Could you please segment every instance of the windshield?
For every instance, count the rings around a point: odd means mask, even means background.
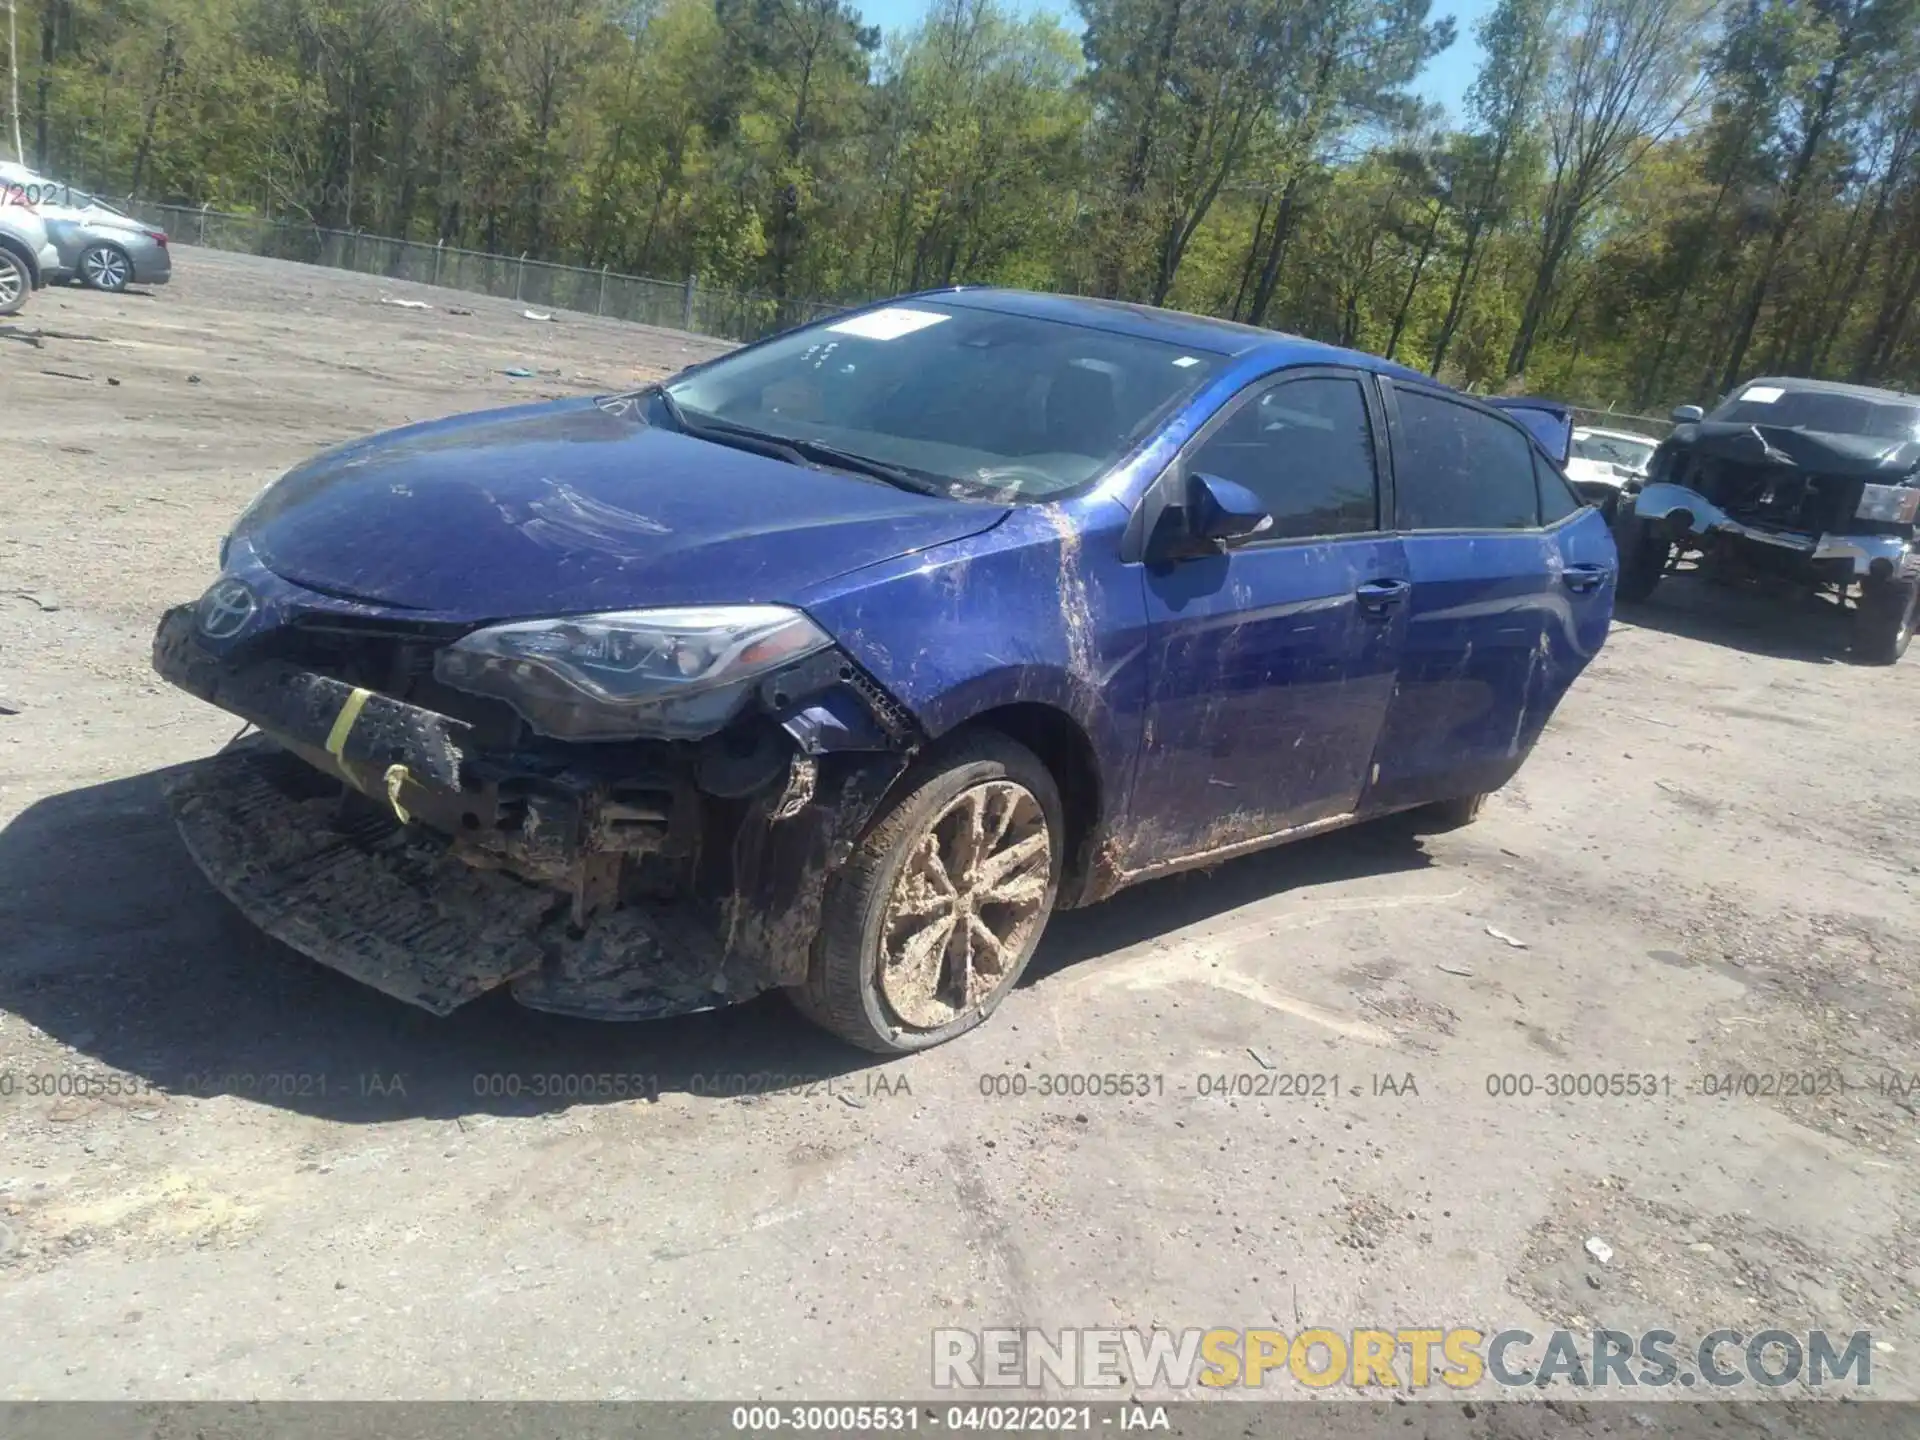
[[[1630,468],[1643,468],[1656,447],[1652,440],[1642,441],[1616,436],[1577,432],[1572,443],[1572,457],[1588,461],[1621,465]]]
[[[1708,418],[1712,420],[1797,428],[1833,434],[1901,441],[1920,440],[1920,402],[1809,390],[1791,390],[1779,386],[1751,385],[1722,403]]]
[[[714,421],[794,442],[809,442],[945,482],[960,494],[987,492],[1012,500],[1039,500],[1075,487],[1105,472],[1214,373],[1222,357],[1144,338],[1065,323],[918,300],[798,331],[708,366],[668,389],[689,422]]]

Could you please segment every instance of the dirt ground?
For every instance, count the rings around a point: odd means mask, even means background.
[[[264,483],[312,450],[369,430],[464,409],[624,387],[711,353],[714,341],[565,315],[541,324],[508,303],[182,247],[174,284],[147,296],[44,291],[0,337],[0,1345],[0,1398],[929,1397],[937,1326],[1399,1327],[1872,1330],[1875,1395],[1920,1397],[1920,975],[1919,655],[1892,671],[1849,664],[1836,618],[1678,582],[1620,623],[1517,782],[1470,829],[1425,841],[1389,822],[1148,886],[1054,922],[1028,980],[987,1029],[936,1052],[878,1066],[804,1027],[778,1000],[641,1028],[572,1023],[490,1000],[438,1021],[310,964],[254,933],[195,873],[158,802],[158,774],[216,749],[236,724],[152,676],[147,645],[159,610],[205,587],[225,525]],[[1160,1077],[1146,1099],[1041,1097],[1040,1076],[1123,1071]],[[1298,1100],[1201,1093],[1274,1072],[1338,1075],[1340,1095]],[[1653,1096],[1549,1098],[1550,1074],[1655,1074]],[[658,1077],[659,1098],[540,1096],[544,1077]],[[1825,1075],[1807,1096],[1758,1094],[1780,1073]]]

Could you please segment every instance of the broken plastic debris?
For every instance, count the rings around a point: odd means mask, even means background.
[[[407,299],[403,299],[387,296],[381,296],[379,302],[380,304],[415,310],[430,310],[434,307],[426,302]]]
[[[1600,1237],[1592,1236],[1587,1239],[1584,1247],[1587,1253],[1601,1265],[1610,1264],[1614,1252],[1611,1246]]]
[[[1452,975],[1471,978],[1474,973],[1471,969],[1439,963],[1436,968],[1445,973]]]
[[[514,378],[534,378],[535,372],[524,367],[506,367],[499,373]]]
[[[522,312],[524,318],[535,321],[546,322],[553,321],[554,317],[551,312],[540,312],[529,309]]]
[[[1521,949],[1528,948],[1527,943],[1515,937],[1492,925],[1488,925],[1485,930],[1488,935],[1503,942],[1512,948]]]

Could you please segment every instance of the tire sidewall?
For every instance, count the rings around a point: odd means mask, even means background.
[[[1637,603],[1648,598],[1659,583],[1671,554],[1671,545],[1659,539],[1638,515],[1629,511],[1618,516],[1613,530],[1619,557],[1619,571],[1616,590],[1619,599],[1627,603]]]
[[[905,809],[916,816],[886,857],[866,898],[859,934],[861,973],[859,999],[868,1024],[902,1053],[931,1048],[970,1031],[990,1017],[1019,982],[1045,930],[1061,881],[1065,832],[1061,802],[1049,771],[1030,753],[1008,741],[1004,755],[956,756],[944,766],[935,757],[896,805],[884,811],[875,823],[891,819]],[[992,780],[1009,780],[1029,790],[1041,807],[1048,829],[1050,846],[1048,887],[1043,904],[1041,923],[994,993],[983,1003],[943,1027],[922,1031],[903,1024],[889,1009],[880,990],[881,942],[888,906],[904,865],[934,819],[963,791]]]
[[[5,266],[15,274],[19,287],[19,293],[14,302],[7,308],[0,308],[0,317],[16,313],[24,307],[33,288],[32,277],[28,267],[9,249],[0,246],[0,266]]]
[[[1920,607],[1920,580],[1904,578],[1877,586],[1864,594],[1860,621],[1869,627],[1863,648],[1869,661],[1878,664],[1894,664],[1903,657],[1910,645],[1916,621],[1916,607]]]

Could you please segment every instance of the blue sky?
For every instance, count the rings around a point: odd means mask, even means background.
[[[1434,16],[1453,15],[1460,35],[1453,46],[1430,63],[1416,87],[1425,98],[1445,104],[1456,118],[1460,115],[1464,93],[1473,80],[1480,54],[1471,34],[1478,20],[1491,6],[1492,0],[1433,0]],[[858,0],[859,6],[869,23],[877,24],[887,31],[912,28],[926,8],[926,0]],[[1029,11],[1051,9],[1072,21],[1072,6],[1064,0],[1011,0],[1018,9]]]

